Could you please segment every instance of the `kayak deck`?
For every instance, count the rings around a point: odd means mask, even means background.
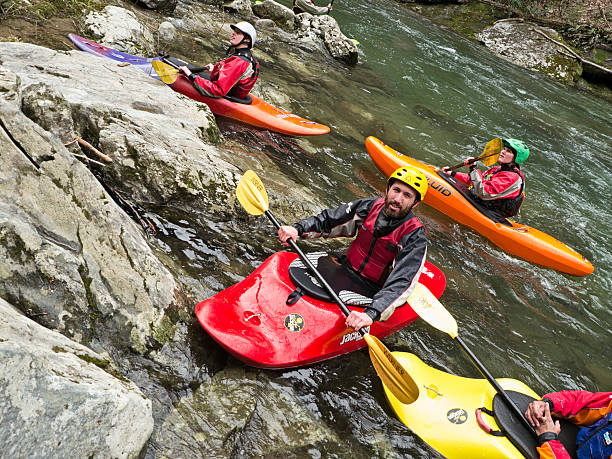
[[[454,188],[437,174],[438,169],[397,152],[378,139],[370,136],[366,140],[366,149],[380,171],[387,176],[399,167],[407,165],[420,169],[426,176],[429,186],[429,192],[425,195],[424,203],[447,215],[454,220],[473,229],[507,252],[534,263],[576,276],[585,276],[593,272],[594,267],[586,258],[573,249],[544,232],[508,219],[505,223],[495,222],[483,214]]]
[[[489,435],[481,429],[476,420],[475,409],[483,407],[491,410],[495,391],[487,380],[466,378],[446,373],[428,366],[413,354],[401,352],[392,353],[415,381],[420,390],[417,400],[411,404],[403,404],[395,398],[388,388],[384,387],[385,393],[392,408],[400,420],[417,435],[447,458],[472,459],[524,458],[507,437]],[[517,391],[539,399],[538,395],[523,383],[517,380],[504,378],[496,380],[504,389]],[[482,416],[488,426],[495,430],[499,428],[494,418],[483,413]]]
[[[345,317],[336,304],[304,296],[292,304],[287,304],[288,297],[296,288],[289,278],[288,267],[297,258],[297,254],[289,252],[278,252],[267,259],[247,278],[197,305],[195,313],[200,323],[207,332],[232,355],[250,365],[263,368],[284,368],[302,366],[327,359],[362,348],[367,345],[360,334],[345,327]],[[386,322],[375,322],[370,329],[370,333],[382,339],[404,327],[418,317],[408,304],[396,309],[393,315]],[[438,298],[445,288],[446,281],[443,273],[427,261],[419,279]],[[364,310],[355,306],[346,306],[351,310]]]

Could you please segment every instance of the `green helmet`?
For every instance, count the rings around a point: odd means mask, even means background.
[[[512,149],[515,153],[515,157],[514,162],[520,164],[524,162],[528,157],[530,153],[529,148],[521,141],[517,139],[507,139],[503,138],[502,141],[503,145],[508,147]]]

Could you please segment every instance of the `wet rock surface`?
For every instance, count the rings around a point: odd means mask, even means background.
[[[0,425],[0,443],[3,457],[100,457],[137,458],[146,445],[153,429],[151,403],[133,383],[113,372],[109,361],[100,355],[56,332],[47,329],[33,322],[4,300],[0,298],[0,415],[3,421]]]

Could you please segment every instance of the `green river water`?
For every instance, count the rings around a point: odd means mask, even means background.
[[[331,134],[284,145],[283,149],[299,145],[294,154],[268,147],[260,153],[269,155],[286,175],[311,188],[330,206],[383,190],[384,180],[365,152],[364,139],[368,134],[419,160],[441,166],[481,152],[488,139],[499,136],[518,138],[528,143],[532,153],[523,168],[527,181],[527,199],[517,220],[550,234],[587,256],[596,268],[593,274],[581,279],[543,268],[504,253],[485,238],[431,208],[422,205],[416,213],[429,232],[428,259],[444,271],[448,284],[441,301],[458,321],[462,337],[494,376],[520,379],[540,394],[563,389],[612,390],[612,314],[608,303],[612,283],[611,206],[607,201],[612,193],[612,105],[591,95],[561,86],[542,75],[523,70],[499,58],[479,44],[442,29],[392,0],[337,0],[333,14],[345,34],[360,41],[360,64],[350,70],[334,63],[307,74],[279,75],[287,70],[281,63],[264,65],[261,78],[291,86],[292,111],[331,126]],[[403,455],[421,457],[437,454],[393,417],[365,350],[301,369],[265,373],[279,384],[293,387],[313,413],[361,446],[387,442]],[[413,352],[430,365],[462,376],[479,377],[478,372],[449,337],[418,321],[385,341],[390,349]],[[169,230],[184,241],[194,270],[201,268],[204,277],[212,262],[239,273],[208,284],[218,292],[246,275],[271,252],[280,248],[269,225],[266,247],[240,243],[250,264],[232,268],[237,250],[230,248],[232,235],[217,246],[193,241],[187,229],[177,226]],[[308,454],[314,457],[334,453],[313,448]]]

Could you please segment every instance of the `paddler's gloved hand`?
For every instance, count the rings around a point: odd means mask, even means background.
[[[211,73],[214,67],[214,65],[210,63],[208,64],[204,67],[204,69],[205,71]]]
[[[178,68],[179,72],[183,73],[186,76],[192,81],[194,81],[195,77],[195,75],[191,72],[187,66],[182,66]]]
[[[475,165],[475,158],[473,157],[469,157],[464,160],[464,166],[469,166],[471,170],[476,167]],[[474,162],[472,162],[473,160]]]
[[[452,176],[453,178],[456,174],[456,171],[449,171],[449,166],[445,166],[441,168],[440,167],[440,172],[441,171],[447,174]]]
[[[289,246],[288,239],[293,239],[291,240],[296,241],[298,236],[298,230],[291,226],[281,226],[278,231],[278,236],[280,240],[284,246]]]
[[[362,327],[370,326],[374,322],[370,316],[362,312],[352,311],[347,317],[345,322],[346,326],[353,329],[357,331]]]

